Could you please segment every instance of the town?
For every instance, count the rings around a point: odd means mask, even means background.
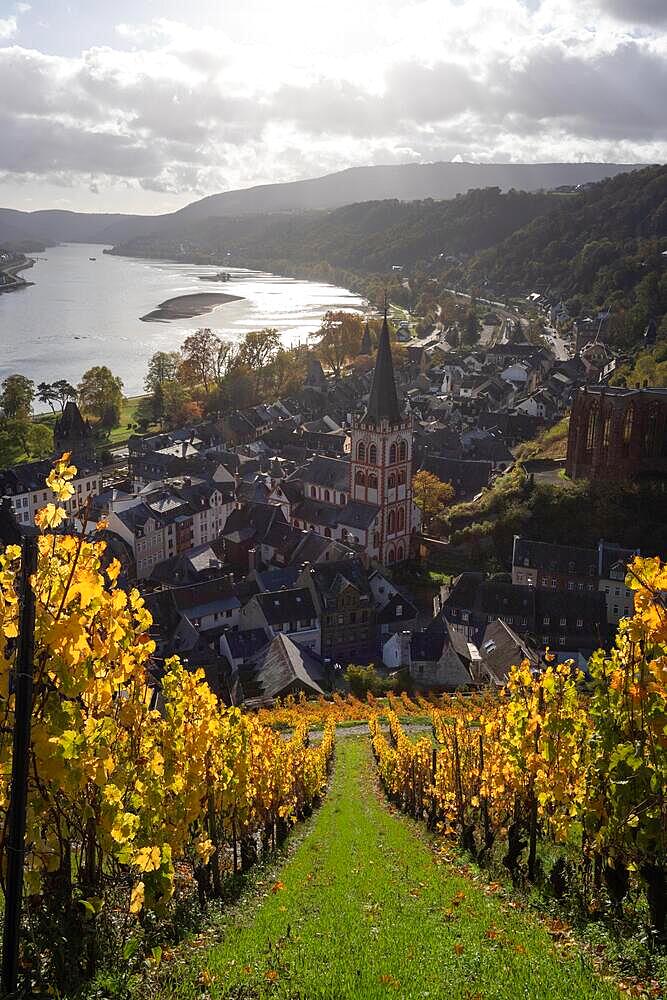
[[[66,400],[54,425],[54,454],[70,453],[78,472],[66,510],[71,527],[106,542],[108,558],[118,558],[125,586],[138,586],[152,615],[156,677],[164,661],[177,654],[190,669],[203,668],[210,687],[228,704],[258,706],[289,695],[319,696],[348,690],[347,668],[371,665],[379,679],[415,690],[455,691],[505,685],[510,665],[526,658],[538,670],[548,650],[583,667],[594,649],[611,642],[619,620],[633,613],[632,595],[625,585],[626,566],[639,549],[618,538],[601,539],[594,547],[572,545],[567,529],[559,543],[515,535],[508,564],[488,573],[464,563],[430,590],[410,585],[416,567],[432,565],[455,548],[439,533],[430,504],[443,488],[450,504],[472,502],[508,476],[630,481],[666,475],[667,390],[644,385],[625,389],[607,384],[617,365],[602,343],[572,331],[572,355],[560,359],[546,338],[536,344],[521,340],[522,323],[488,310],[481,323],[487,339],[468,349],[455,348],[443,324],[417,339],[404,319],[393,329],[386,309],[374,337],[366,321],[353,358],[334,376],[309,350],[304,386],[289,396],[168,431],[133,433],[105,469],[96,455],[95,432],[72,397]],[[51,497],[46,482],[52,462],[47,458],[0,471],[0,494],[9,498],[20,524],[28,524]],[[563,422],[569,412],[564,459],[518,461],[517,448]],[[560,307],[548,304],[548,318],[554,322]]]

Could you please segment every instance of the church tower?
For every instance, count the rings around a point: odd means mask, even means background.
[[[366,411],[362,417],[354,419],[351,431],[351,473],[350,494],[352,499],[379,507],[379,512],[369,538],[367,548],[368,554],[384,566],[409,559],[412,535],[417,526],[417,512],[412,500],[413,417],[402,411],[398,401],[390,343],[386,306],[384,320],[379,337],[376,361],[371,390]]]

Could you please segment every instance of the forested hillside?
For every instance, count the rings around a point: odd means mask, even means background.
[[[368,272],[385,271],[394,264],[411,265],[417,261],[439,259],[439,255],[469,255],[494,245],[522,226],[555,208],[563,196],[545,193],[510,192],[502,194],[499,187],[473,191],[449,201],[430,200],[406,202],[395,200],[371,201],[350,205],[328,212],[312,212],[210,219],[204,222],[174,225],[168,234],[156,233],[130,241],[116,248],[119,253],[140,254],[179,252],[181,244],[189,244],[200,253],[231,254],[234,263],[247,265],[310,264],[320,261],[333,266]]]
[[[523,294],[535,290],[564,298],[573,318],[595,307],[604,307],[614,313],[609,326],[609,338],[621,346],[633,344],[650,318],[654,319],[665,334],[664,318],[667,308],[667,179],[667,166],[656,166],[606,180],[573,197],[563,198],[555,209],[518,229],[497,245],[482,252],[472,260],[445,270],[446,279],[472,286],[483,285],[504,294]]]

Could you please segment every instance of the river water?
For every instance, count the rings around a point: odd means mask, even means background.
[[[67,244],[47,249],[23,276],[35,284],[21,290],[0,295],[0,380],[17,371],[38,382],[66,379],[76,386],[86,368],[105,363],[123,380],[125,395],[141,394],[148,360],[156,350],[177,350],[189,332],[206,325],[222,336],[238,340],[248,331],[269,327],[278,328],[286,345],[307,340],[308,334],[318,329],[323,313],[329,309],[361,309],[363,301],[348,291],[327,284],[290,279],[250,270],[226,267],[233,279],[224,283],[201,281],[198,276],[216,273],[216,268],[163,261],[145,260],[103,255],[103,245]],[[219,292],[242,296],[241,300],[224,304],[210,313],[195,318],[145,323],[139,319],[167,298],[195,292]]]

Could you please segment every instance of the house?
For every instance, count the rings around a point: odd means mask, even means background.
[[[382,654],[384,665],[391,670],[406,669],[413,683],[419,688],[451,691],[471,686],[473,682],[471,669],[472,653],[464,637],[446,623],[444,630],[415,632],[403,631],[395,633],[384,644]]]
[[[240,624],[242,629],[262,629],[272,637],[280,633],[289,636],[300,645],[316,653],[320,653],[320,629],[318,614],[313,595],[308,587],[300,586],[269,592],[261,592],[252,597],[242,610]]]
[[[412,599],[403,592],[392,582],[385,577],[380,571],[376,570],[369,575],[368,581],[372,592],[376,610],[376,619],[380,643],[384,643],[387,637],[398,631],[412,630],[416,628],[419,611]]]
[[[597,591],[546,590],[526,585],[515,585],[504,580],[486,579],[482,573],[465,572],[441,589],[440,612],[429,629],[437,626],[443,616],[470,641],[480,644],[486,625],[499,618],[516,630],[521,637],[531,636],[534,644],[562,651],[592,651],[607,641],[608,633],[605,597]]]
[[[515,535],[512,562],[512,580],[515,584],[580,593],[598,591],[605,596],[608,624],[615,625],[624,617],[631,615],[634,609],[633,593],[625,584],[628,564],[637,552],[600,539],[597,549],[533,541]]]
[[[451,483],[455,491],[455,500],[459,502],[472,499],[489,485],[493,471],[493,463],[489,461],[445,458],[429,455],[425,455],[420,467],[437,476],[441,481]]]
[[[377,658],[376,614],[373,596],[364,564],[358,556],[339,561],[325,562],[304,566],[299,579],[300,585],[309,587],[319,614],[321,635],[321,654],[325,662],[345,664],[362,664],[374,662]]]
[[[307,649],[293,641],[288,635],[281,633],[276,636],[247,662],[238,668],[238,677],[245,694],[250,690],[255,698],[261,701],[271,701],[289,696],[297,696],[302,692],[308,696],[321,696],[331,688],[327,670],[322,661]]]
[[[497,619],[486,626],[479,648],[479,658],[478,679],[483,683],[501,687],[506,684],[511,667],[521,665],[525,660],[533,671],[540,669],[542,662],[536,650],[526,642],[502,619]]]
[[[47,480],[52,468],[51,462],[47,460],[23,463],[0,471],[0,496],[5,496],[9,498],[17,520],[20,525],[33,524],[36,512],[55,500],[55,495],[47,485]],[[69,519],[73,519],[82,508],[89,506],[92,501],[102,490],[102,481],[101,470],[93,463],[81,463],[72,482],[74,493],[72,497],[66,501],[59,501]]]

